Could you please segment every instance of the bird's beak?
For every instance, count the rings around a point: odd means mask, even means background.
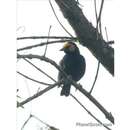
[[[70,47],[70,44],[66,43],[63,47],[63,48],[60,49],[60,51],[64,51],[66,49]]]

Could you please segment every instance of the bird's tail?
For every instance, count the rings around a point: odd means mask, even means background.
[[[65,84],[67,85],[63,85],[60,95],[63,96],[63,95],[68,96],[69,96],[70,92],[71,84]]]

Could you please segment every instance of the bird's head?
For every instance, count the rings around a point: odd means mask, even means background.
[[[72,42],[66,42],[63,47],[63,48],[59,50],[62,51],[63,51],[67,54],[79,54],[79,50],[76,44]]]

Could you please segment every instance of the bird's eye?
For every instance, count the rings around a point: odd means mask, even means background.
[[[75,51],[76,47],[73,45],[72,44],[69,48],[69,49],[71,52]]]

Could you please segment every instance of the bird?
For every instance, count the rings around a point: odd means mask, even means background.
[[[77,82],[78,81],[82,78],[85,73],[86,65],[85,59],[80,53],[79,49],[75,43],[73,42],[67,42],[67,44],[66,42],[61,50],[60,48],[60,51],[64,51],[65,55],[64,56],[61,60],[59,64],[61,68],[67,75],[68,77],[69,75],[71,79]],[[64,81],[62,86],[62,89],[60,95],[63,96],[67,96],[65,97],[69,96],[71,87],[71,83],[65,81],[66,80],[62,73],[62,72],[59,71],[58,76],[58,81],[62,80]]]

